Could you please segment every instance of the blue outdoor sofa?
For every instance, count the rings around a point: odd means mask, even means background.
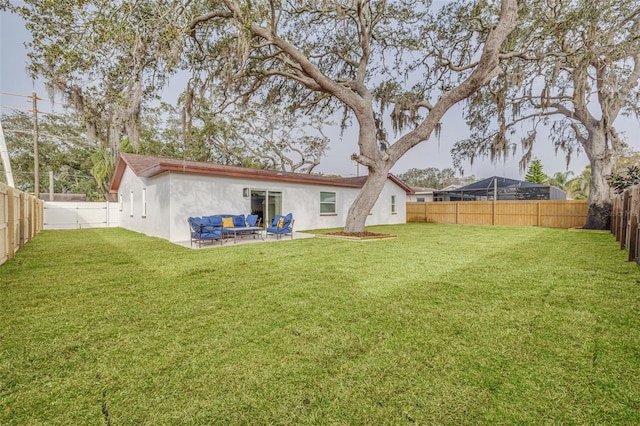
[[[222,227],[212,224],[203,217],[189,217],[188,221],[190,229],[190,243],[192,247],[194,242],[198,242],[198,247],[201,247],[203,243],[209,242],[214,243],[217,239],[222,243]]]
[[[202,242],[220,240],[221,244],[225,238],[233,237],[235,242],[238,237],[247,236],[260,236],[262,239],[260,224],[261,221],[257,215],[242,215],[221,214],[201,217],[192,217],[188,218],[191,232],[191,245],[197,241],[201,246]]]
[[[273,221],[271,226],[266,228],[266,236],[272,235],[279,239],[283,236],[288,234],[293,240],[293,227],[295,221],[292,216],[292,213],[288,213],[287,215],[276,215]]]

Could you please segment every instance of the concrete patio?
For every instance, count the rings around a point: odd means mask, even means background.
[[[315,237],[315,234],[293,231],[293,238],[290,236],[283,236],[279,239],[272,235],[266,236],[263,231],[264,239],[257,237],[255,238],[246,236],[235,238],[231,237],[223,239],[222,244],[217,240],[203,244],[199,247],[197,242],[192,243],[188,240],[174,243],[187,248],[196,249],[221,248],[224,247],[263,243],[281,242]]]

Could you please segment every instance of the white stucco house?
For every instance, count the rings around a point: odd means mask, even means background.
[[[124,228],[176,242],[189,240],[188,217],[224,214],[257,214],[267,224],[278,214],[293,213],[296,231],[326,228],[338,228],[344,226],[348,210],[364,183],[367,177],[340,178],[220,165],[208,163],[133,154],[121,154],[110,187],[110,192],[117,197],[120,224]],[[406,198],[412,189],[390,173],[385,186],[367,220],[366,225],[395,224],[406,224]]]

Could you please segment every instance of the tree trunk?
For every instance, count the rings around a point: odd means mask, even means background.
[[[591,149],[585,149],[591,163],[591,176],[590,183],[589,204],[587,218],[584,228],[589,229],[607,230],[610,229],[611,202],[610,193],[610,186],[605,177],[611,174],[613,164],[607,146],[606,140],[603,132],[591,132],[587,143]]]
[[[379,197],[382,191],[388,176],[389,168],[382,167],[382,168],[369,169],[369,173],[366,182],[350,207],[347,215],[344,232],[355,233],[360,233],[365,231],[366,220],[369,214]]]
[[[500,20],[489,34],[485,42],[480,59],[471,74],[450,90],[443,92],[437,102],[429,110],[428,116],[414,129],[383,150],[378,146],[377,126],[373,109],[373,95],[363,86],[364,74],[361,81],[354,84],[353,93],[349,91],[345,92],[342,86],[333,87],[333,95],[339,98],[352,109],[360,126],[358,142],[360,154],[351,156],[359,163],[368,167],[368,175],[365,184],[349,209],[345,224],[344,232],[355,233],[364,232],[367,217],[381,194],[391,167],[414,146],[429,139],[431,134],[447,111],[458,102],[469,97],[499,73],[499,53],[502,45],[515,26],[517,15],[517,0],[501,0]],[[328,83],[322,79],[317,81],[321,86]]]

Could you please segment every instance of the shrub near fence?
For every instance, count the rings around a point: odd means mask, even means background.
[[[43,229],[43,202],[35,197],[0,183],[0,265],[14,257],[16,251],[22,247]]]
[[[588,202],[584,200],[575,201],[494,201],[443,202],[407,203],[407,222],[428,222],[454,224],[492,225],[535,226],[553,228],[573,228],[583,226],[586,221],[588,209]]]

